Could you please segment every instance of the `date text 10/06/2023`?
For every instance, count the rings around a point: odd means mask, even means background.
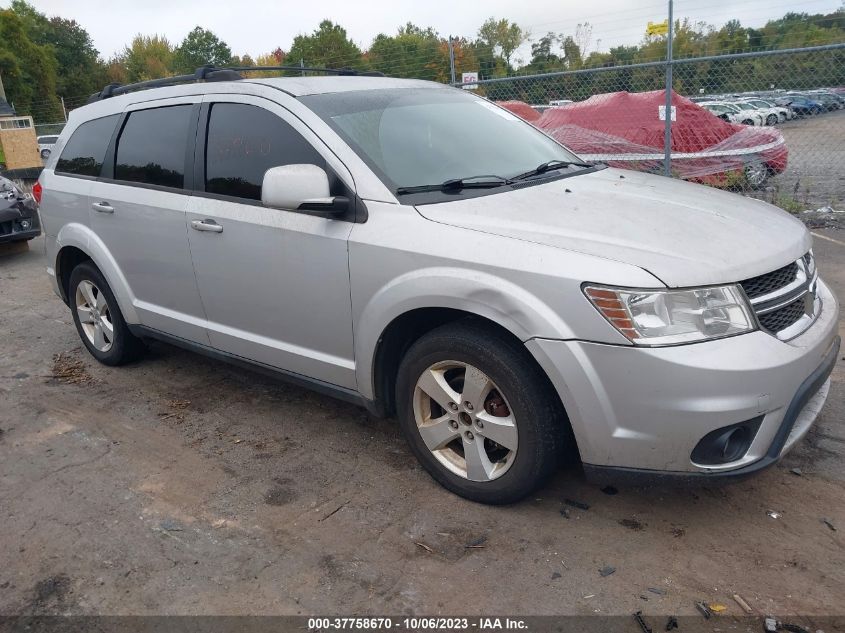
[[[339,630],[387,630],[412,631],[429,630],[433,631],[466,630],[492,631],[501,630],[524,630],[528,628],[524,620],[518,618],[498,617],[478,617],[474,618],[458,617],[424,617],[415,617],[394,618],[386,617],[322,617],[308,618],[308,630],[313,632]]]

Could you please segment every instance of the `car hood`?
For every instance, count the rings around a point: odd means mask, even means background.
[[[623,262],[643,268],[671,287],[691,286],[735,282],[774,270],[801,257],[812,246],[809,232],[801,222],[772,205],[709,187],[653,175],[609,168],[498,194],[418,206],[417,210],[423,217],[440,223],[536,243]]]

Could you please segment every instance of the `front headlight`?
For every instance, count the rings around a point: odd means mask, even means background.
[[[636,345],[653,346],[683,344],[726,337],[756,330],[756,323],[743,292],[735,285],[682,290],[649,290],[621,289],[596,286],[584,286],[585,294],[602,315],[621,333]]]

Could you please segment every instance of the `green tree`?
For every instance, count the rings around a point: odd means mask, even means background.
[[[0,10],[0,68],[8,101],[13,103],[19,114],[32,115],[36,122],[53,122],[60,121],[62,117],[60,104],[56,94],[56,61],[51,48],[37,44],[30,39],[25,28],[25,22],[12,10]]]
[[[443,80],[449,76],[448,42],[444,41],[431,27],[423,29],[409,22],[399,29],[396,36],[378,35],[365,56],[371,68],[396,77],[406,77],[433,80]],[[444,53],[442,45],[447,44]]]
[[[329,20],[325,20],[320,23],[319,28],[309,35],[299,35],[294,38],[291,48],[287,55],[288,62],[292,65],[298,64],[300,60],[304,61],[305,66],[316,67],[343,68],[347,67],[359,69],[365,67],[361,51],[355,43],[350,40],[345,29]]]
[[[22,21],[28,36],[35,44],[51,48],[56,60],[57,91],[66,101],[75,102],[100,89],[106,80],[106,70],[87,31],[75,21],[56,16],[48,18],[24,0],[13,0],[11,9]]]
[[[173,69],[178,73],[189,73],[201,66],[209,64],[216,66],[223,66],[232,63],[232,53],[228,45],[217,37],[214,33],[197,26],[188,34],[174,52],[173,61]]]
[[[505,19],[498,20],[492,16],[486,20],[479,29],[478,36],[480,41],[503,58],[507,67],[511,67],[513,53],[529,39],[530,33],[522,28],[517,24]]]
[[[125,68],[127,81],[136,82],[174,75],[173,68],[174,49],[166,38],[158,35],[148,36],[138,34],[133,39],[131,43],[116,60]]]

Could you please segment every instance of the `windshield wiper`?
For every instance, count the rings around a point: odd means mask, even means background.
[[[554,160],[553,160],[542,163],[533,169],[518,175],[510,179],[512,181],[518,181],[526,179],[536,175],[539,175],[549,171],[560,169],[571,166],[586,167],[592,167],[593,165],[586,163],[574,161]]]
[[[396,193],[400,195],[434,191],[442,191],[446,192],[472,188],[492,188],[510,184],[511,180],[494,175],[479,175],[464,178],[450,179],[438,184],[401,187],[397,188]]]

